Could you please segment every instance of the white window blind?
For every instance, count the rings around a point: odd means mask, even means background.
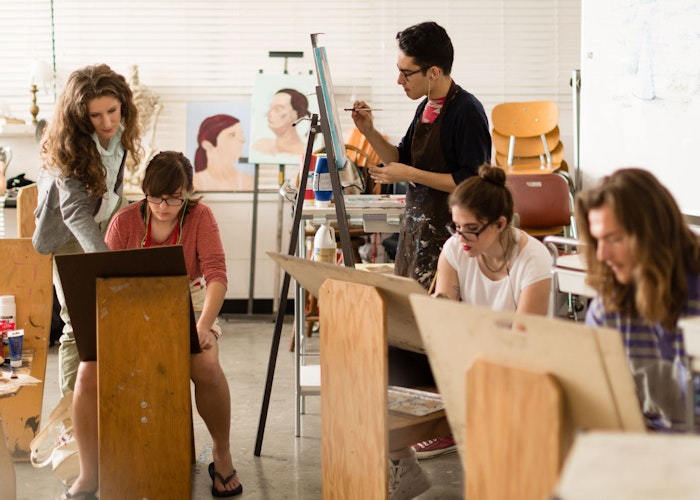
[[[186,107],[188,102],[250,101],[256,73],[282,73],[283,59],[269,59],[268,51],[304,51],[304,58],[288,60],[289,73],[305,73],[314,68],[309,33],[321,33],[320,44],[326,46],[339,107],[345,107],[355,98],[361,98],[384,110],[375,114],[376,126],[393,140],[398,140],[406,130],[417,103],[408,100],[397,83],[395,32],[419,21],[433,20],[445,26],[455,46],[454,80],[481,100],[489,116],[494,105],[502,101],[552,99],[558,102],[561,110],[560,126],[568,159],[572,153],[571,92],[569,85],[570,72],[579,66],[581,0],[358,0],[345,2],[269,0],[250,2],[223,0],[198,1],[132,0],[63,0],[52,3],[55,22],[55,60],[60,84],[72,70],[85,65],[104,62],[127,76],[132,65],[139,66],[140,82],[160,94],[163,107],[158,126],[157,148],[184,150]],[[28,66],[35,57],[52,62],[51,5],[49,0],[4,0],[0,5],[0,43],[3,68],[0,72],[0,102],[8,103],[15,114],[28,118]],[[50,118],[52,95],[40,94],[41,117]],[[349,114],[343,114],[343,129],[347,134],[352,126]]]

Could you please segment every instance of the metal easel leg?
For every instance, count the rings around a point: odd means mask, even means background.
[[[286,308],[291,276],[285,272],[276,316],[275,325],[268,363],[268,368],[254,452],[255,457],[260,455],[269,406],[271,392],[279,346]],[[294,255],[297,247],[299,230],[310,163],[315,136],[318,131],[318,115],[314,114],[311,119],[311,125],[304,162],[295,204],[293,225],[288,250],[288,255]]]

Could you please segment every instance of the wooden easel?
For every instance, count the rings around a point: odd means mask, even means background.
[[[634,385],[619,333],[611,329],[590,327],[564,320],[494,311],[461,303],[413,295],[409,298],[462,460],[467,498],[504,499],[545,498],[553,491],[565,456],[577,429],[611,429],[644,433],[645,428]]]
[[[0,413],[8,443],[14,461],[29,461],[30,443],[40,429],[44,384],[53,299],[52,276],[52,260],[50,255],[39,255],[33,247],[31,239],[0,239],[0,295],[14,295],[16,304],[16,327],[25,330],[24,349],[33,349],[34,353],[33,365],[30,375],[41,381],[38,385],[26,387],[15,397],[0,399]]]
[[[321,407],[322,495],[324,499],[369,498],[386,498],[388,494],[388,451],[407,447],[416,442],[450,433],[444,410],[422,417],[399,416],[388,412],[387,399],[388,361],[387,357],[388,341],[387,327],[390,314],[384,292],[377,287],[351,282],[327,279],[320,288],[319,299],[335,305],[322,309],[320,315],[321,329],[333,334],[321,335],[321,380],[324,389],[321,393]]]
[[[108,499],[139,498],[188,498],[191,490],[192,435],[190,381],[189,303],[190,295],[187,276],[141,278],[97,278],[97,293],[98,405],[100,498]]]
[[[191,466],[193,454],[190,382],[190,353],[199,352],[183,251],[180,245],[115,251],[60,255],[55,258],[73,325],[80,361],[97,361],[98,435],[100,497],[107,499],[138,498],[181,498],[191,492]]]

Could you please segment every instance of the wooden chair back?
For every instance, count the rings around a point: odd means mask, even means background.
[[[496,105],[492,111],[492,123],[495,130],[506,136],[525,137],[537,136],[549,133],[558,125],[559,113],[557,104],[553,101],[532,101],[530,102],[507,102]]]
[[[558,235],[568,232],[575,233],[573,226],[573,197],[566,179],[557,173],[508,175],[507,183],[513,198],[515,212],[519,215],[520,228],[532,235],[538,237],[550,235]]]
[[[552,171],[557,169],[561,164],[563,156],[563,147],[559,139],[559,131],[557,123],[559,118],[559,112],[557,104],[553,101],[531,101],[529,102],[507,102],[496,105],[492,110],[493,142],[496,154],[496,163],[501,166],[506,166],[512,171],[524,169],[530,171],[535,168]]]
[[[38,189],[36,184],[32,184],[18,189],[17,200],[17,234],[18,238],[32,238],[35,228],[35,221],[34,210],[36,209],[38,201]]]

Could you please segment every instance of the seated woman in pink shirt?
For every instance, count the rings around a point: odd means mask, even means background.
[[[182,244],[189,278],[192,300],[197,320],[197,332],[202,352],[191,355],[191,377],[195,386],[195,398],[198,411],[205,422],[213,440],[213,461],[209,466],[209,474],[213,481],[211,494],[215,497],[230,497],[242,493],[242,487],[232,462],[229,443],[231,411],[229,387],[224,373],[219,362],[217,341],[221,333],[217,318],[224,300],[227,284],[225,257],[217,225],[211,209],[197,199],[190,198],[193,188],[193,166],[183,154],[171,151],[158,153],[148,164],[142,184],[145,199],[125,207],[114,216],[106,233],[106,242],[111,250]],[[73,488],[73,498],[92,498],[97,488],[97,412],[96,367],[95,362],[81,362],[74,391],[74,419],[75,435],[79,450],[81,473]]]

